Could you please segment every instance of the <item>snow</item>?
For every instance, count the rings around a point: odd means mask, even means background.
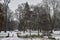
[[[17,33],[18,32],[13,31],[9,32],[9,37],[17,37]]]
[[[59,39],[60,40],[60,31],[53,31],[53,35],[56,39],[57,40]]]
[[[26,33],[26,30],[24,34],[22,31],[17,33],[19,34],[17,35],[23,36],[30,35],[30,32],[28,30]],[[31,35],[38,35],[38,31],[31,31]],[[43,35],[41,34],[43,33],[39,32],[40,35]]]
[[[6,33],[6,34],[9,33],[9,37],[8,38],[0,38],[0,40],[31,40],[31,38],[19,38],[17,37],[17,32],[16,31],[7,31],[7,32],[2,31],[1,33]],[[25,33],[23,33],[23,31],[19,31],[19,33],[21,36],[27,35],[27,34],[30,35],[30,32],[27,32],[25,31]],[[31,31],[31,35],[38,35],[38,31]],[[32,40],[43,40],[42,38],[32,38]],[[59,39],[60,35],[55,36],[56,39]],[[48,38],[47,36],[44,36],[44,40],[46,39],[46,40],[48,40],[47,38]],[[43,34],[40,31],[39,34]],[[56,35],[56,34],[53,34]],[[57,33],[59,33],[57,32]],[[55,32],[54,33],[55,33]]]
[[[0,32],[0,37],[4,37],[8,36],[8,33],[7,33],[3,31]]]
[[[18,38],[13,37],[11,38],[4,38],[1,40],[21,40]]]
[[[4,37],[8,36],[9,33],[9,37],[17,37],[17,32],[13,31],[5,31],[7,32],[1,31],[0,33],[0,37]]]
[[[55,31],[52,33],[56,34],[60,34],[60,31]]]
[[[44,38],[48,38],[48,36],[44,36]]]
[[[0,40],[49,40],[47,39],[43,38],[45,39],[39,38],[18,38],[12,37],[14,38],[4,38]]]

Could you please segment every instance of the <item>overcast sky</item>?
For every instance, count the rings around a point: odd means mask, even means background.
[[[33,5],[31,4],[35,5],[41,2],[43,0],[12,0],[9,4],[10,9],[13,11],[17,8],[18,4],[24,3],[27,2],[30,4],[28,5]]]

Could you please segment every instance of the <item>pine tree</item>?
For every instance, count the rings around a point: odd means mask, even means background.
[[[29,6],[27,1],[24,8],[24,32],[26,30],[29,25],[27,22],[29,19]]]

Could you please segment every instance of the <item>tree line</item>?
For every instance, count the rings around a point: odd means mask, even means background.
[[[57,4],[55,9],[55,3],[54,5],[52,1],[54,15],[53,16],[55,17],[51,18],[51,14],[50,11],[51,11],[49,6],[48,3],[47,3],[43,5],[44,4],[40,5],[33,6],[35,5],[29,5],[27,1],[26,3],[19,4],[17,9],[16,9],[14,14],[9,8],[8,6],[8,10],[9,9],[7,17],[8,19],[7,18],[8,22],[7,29],[10,30],[16,30],[14,29],[18,28],[18,30],[22,31],[26,32],[24,31],[31,30],[38,30],[39,32],[44,31],[51,31],[51,33],[53,29],[58,26],[59,28],[59,21],[60,21],[59,17],[59,13],[60,13],[57,9],[58,5],[57,7]],[[0,16],[1,14],[0,19],[1,20],[0,25],[1,25],[0,28],[1,26],[0,30],[5,29],[4,26],[4,17],[5,13],[4,15],[4,11],[3,7],[4,9],[3,4],[0,4]],[[14,21],[14,18],[18,19],[16,20],[18,21]],[[55,2],[55,1],[54,0],[54,2]],[[58,19],[58,20],[57,21],[57,19]]]
[[[50,31],[53,30],[52,21],[50,16],[50,11],[49,11],[49,8],[48,5],[45,5],[45,7],[42,6],[39,7],[39,6],[30,6],[27,1],[24,5],[22,4],[22,6],[21,6],[19,4],[18,9],[16,9],[17,12],[19,12],[19,21],[20,21],[19,26],[18,28],[19,30],[27,31],[29,29],[29,30],[38,30],[38,31]],[[22,6],[24,6],[22,7]],[[23,7],[24,7],[24,8]]]

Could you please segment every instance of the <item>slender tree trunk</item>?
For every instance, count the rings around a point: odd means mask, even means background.
[[[31,36],[31,28],[30,30],[30,38]]]
[[[37,26],[38,28],[38,37],[39,35],[39,26]]]
[[[25,25],[24,27],[23,31],[24,29],[23,33],[25,33]]]

